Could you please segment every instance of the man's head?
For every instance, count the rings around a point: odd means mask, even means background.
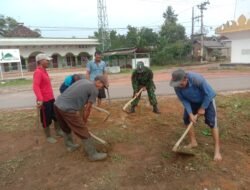
[[[36,63],[44,68],[48,68],[49,66],[49,61],[53,60],[52,59],[52,58],[43,53],[41,53],[37,55],[36,58]]]
[[[184,88],[186,87],[188,82],[187,75],[185,71],[181,69],[179,69],[175,71],[172,74],[172,78],[170,82],[170,86],[175,87]]]
[[[144,63],[145,62],[140,61],[138,62],[137,63],[136,67],[137,73],[143,73],[145,68]]]
[[[102,53],[100,51],[96,51],[95,54],[95,60],[96,62],[100,62],[102,57]]]
[[[73,77],[74,82],[80,80],[84,78],[84,75],[82,74],[74,74]]]
[[[99,89],[106,88],[108,83],[107,80],[107,78],[106,77],[102,75],[99,75],[95,77],[95,80],[94,78],[96,88]]]

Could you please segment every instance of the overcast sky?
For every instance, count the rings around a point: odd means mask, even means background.
[[[97,30],[98,25],[97,12],[97,0],[0,0],[0,14],[12,17],[32,29],[37,28],[41,29],[43,37],[87,37],[93,35],[93,32]],[[109,28],[118,28],[117,32],[122,34],[126,33],[126,28],[129,24],[135,27],[147,27],[152,28],[157,32],[163,21],[162,13],[166,10],[167,6],[172,6],[176,14],[178,14],[178,22],[186,27],[186,35],[190,35],[191,31],[191,26],[192,6],[195,6],[195,17],[200,14],[199,10],[196,5],[206,0],[106,0]],[[210,35],[214,34],[214,29],[229,20],[237,19],[242,13],[248,18],[250,18],[250,0],[210,0],[210,3],[204,13],[204,24]],[[195,31],[198,31],[201,22],[197,20],[195,23]],[[47,27],[59,27],[57,28],[45,28]]]

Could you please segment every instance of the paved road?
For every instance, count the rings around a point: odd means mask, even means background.
[[[207,79],[213,88],[218,92],[227,91],[250,90],[250,73],[249,75],[245,75],[237,74],[238,75],[233,75],[208,77],[208,79]],[[0,97],[0,109],[7,108],[15,108],[30,107],[34,106],[35,98],[32,91],[26,91],[22,92],[7,94],[1,94]],[[125,84],[117,84],[111,85],[110,90],[110,94],[114,99],[121,98],[126,98],[131,97],[132,93],[132,89],[130,84],[129,81]],[[169,81],[167,80],[163,80],[165,81],[160,81],[156,82],[156,88],[157,86],[156,94],[159,95],[172,95],[174,94],[174,90],[169,85]],[[55,89],[54,92],[58,92],[58,89]],[[54,94],[57,96],[58,94],[59,93]]]

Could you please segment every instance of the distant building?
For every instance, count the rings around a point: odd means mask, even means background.
[[[245,15],[241,15],[238,19],[238,21],[229,21],[216,29],[215,32],[218,34],[225,36],[229,38],[231,42],[231,63],[236,64],[250,64],[250,19],[246,19]]]
[[[220,39],[213,37],[215,38],[204,40],[204,53],[203,53],[205,60],[211,61],[215,61],[219,59],[230,59],[230,50],[231,52],[230,42],[226,41],[227,38],[224,38]],[[200,60],[200,54],[201,44],[200,40],[194,40],[193,45],[193,55],[196,60]]]
[[[37,32],[32,30],[27,27],[20,24],[21,25],[16,26],[13,30],[9,31],[5,36],[6,37],[13,37],[28,38],[36,38],[41,37],[41,34]]]
[[[53,58],[51,66],[52,68],[77,67],[83,67],[87,63],[88,59],[92,57],[96,49],[96,46],[100,44],[97,39],[77,38],[0,38],[0,49],[19,49],[21,57],[22,67],[23,70],[32,71],[36,68],[35,56],[39,53],[45,53]],[[5,63],[1,65],[2,67],[2,71],[5,72],[18,69],[17,63]]]

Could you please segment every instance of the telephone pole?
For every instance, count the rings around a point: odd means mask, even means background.
[[[201,64],[203,61],[204,45],[204,39],[203,26],[204,28],[203,23],[203,10],[207,10],[206,5],[211,3],[208,2],[210,1],[205,1],[207,2],[204,2],[199,5],[197,5],[198,9],[200,9],[201,15],[200,14],[201,20],[201,43],[200,56],[201,56],[200,60]]]
[[[98,28],[101,40],[102,50],[103,51],[107,50],[110,46],[110,38],[108,28],[108,19],[106,9],[106,0],[97,0],[97,4],[98,18]]]

